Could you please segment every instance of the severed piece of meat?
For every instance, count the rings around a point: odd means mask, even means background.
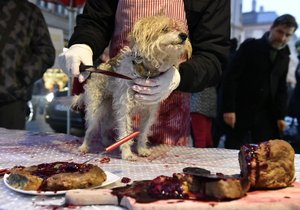
[[[268,140],[270,141],[263,142],[259,144],[248,144],[241,147],[239,154],[239,162],[241,170],[241,175],[248,178],[251,184],[251,189],[273,189],[286,187],[290,185],[295,181],[295,168],[294,164],[295,152],[291,145],[287,142],[283,140]]]
[[[247,192],[250,188],[250,184],[248,179],[242,177],[238,174],[232,175],[225,175],[221,173],[211,174],[208,170],[200,168],[194,167],[188,167],[183,169],[184,173],[192,175],[193,180],[190,186],[190,191],[197,197],[208,200],[231,200],[240,198],[246,195]]]
[[[131,184],[124,187],[115,188],[112,190],[112,194],[122,199],[122,197],[127,196],[134,198],[137,202],[142,203],[151,202],[162,199],[177,199],[200,200],[230,200],[243,197],[249,189],[250,185],[247,179],[244,179],[237,175],[231,176],[226,176],[222,174],[191,174],[187,173],[174,173],[172,177],[162,175],[150,180],[136,181]]]
[[[54,162],[52,163],[45,163],[37,165],[27,167],[21,166],[16,166],[10,170],[10,174],[8,178],[8,183],[13,187],[24,190],[49,191],[56,191],[73,189],[77,189],[88,188],[100,185],[106,180],[106,175],[104,171],[96,165],[88,164],[84,164],[69,162]]]

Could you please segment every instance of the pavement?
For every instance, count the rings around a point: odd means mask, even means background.
[[[43,114],[39,114],[37,113],[34,119],[26,123],[26,130],[30,131],[41,132],[52,132],[54,133],[53,129],[45,122],[44,116]]]

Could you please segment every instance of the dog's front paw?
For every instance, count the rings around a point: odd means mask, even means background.
[[[151,154],[151,150],[149,148],[145,147],[142,147],[137,149],[139,156],[146,157],[150,156]]]
[[[135,154],[126,152],[125,154],[123,151],[122,155],[122,159],[132,161],[136,161],[138,158]]]
[[[84,154],[89,152],[89,147],[85,144],[83,144],[78,148],[79,152]]]

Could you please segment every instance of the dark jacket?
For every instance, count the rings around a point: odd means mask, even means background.
[[[8,31],[6,37],[0,36],[0,42],[3,47],[0,53],[0,104],[3,104],[19,100],[28,101],[31,97],[31,90],[34,82],[40,78],[41,78],[46,69],[53,65],[55,58],[55,50],[51,41],[47,26],[40,10],[40,9],[33,4],[26,1],[12,0],[7,1],[3,0],[0,0],[0,29],[1,33],[9,28],[12,30]],[[12,27],[8,26],[11,18],[17,15],[15,22]],[[16,7],[20,8],[18,12],[16,12]]]
[[[230,1],[226,0],[184,0],[184,2],[190,37],[193,49],[192,59],[181,64],[179,69],[181,77],[181,81],[178,89],[182,91],[191,92],[197,92],[202,90],[207,87],[217,85],[220,80],[222,66],[226,63],[227,57],[229,52],[230,20]],[[69,46],[75,44],[88,44],[92,49],[94,54],[94,59],[97,59],[108,45],[114,29],[115,19],[115,14],[118,2],[117,0],[88,0],[85,6],[83,13],[77,17],[77,24],[74,33],[70,39]]]
[[[289,109],[289,116],[294,117],[300,118],[300,55],[298,55],[298,64],[296,69],[295,72],[296,85],[294,89],[293,88],[292,96],[290,100]],[[300,122],[298,122],[299,123],[300,125]]]
[[[277,55],[274,61],[272,62],[270,57],[270,53],[272,49],[267,39],[269,33],[267,33],[260,39],[249,39],[242,43],[229,66],[228,70],[225,74],[223,86],[223,99],[222,108],[223,112],[235,112],[239,118],[238,119],[245,122],[251,120],[255,115],[257,113],[264,110],[269,110],[272,112],[274,119],[283,119],[286,113],[287,97],[287,89],[286,78],[288,70],[290,50],[287,46],[282,49],[277,51]]]

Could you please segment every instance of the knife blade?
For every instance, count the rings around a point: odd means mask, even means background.
[[[89,78],[91,73],[98,73],[113,77],[120,78],[128,80],[132,80],[132,78],[122,74],[116,72],[105,70],[98,68],[93,67],[95,66],[85,65],[81,63],[79,67],[80,73],[82,76],[84,81]]]

